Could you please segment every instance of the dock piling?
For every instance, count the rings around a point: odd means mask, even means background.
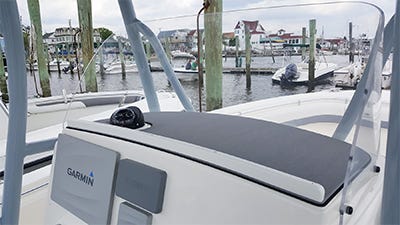
[[[35,36],[36,37],[35,42],[36,45],[37,61],[41,88],[43,97],[47,97],[51,96],[51,91],[50,87],[49,74],[46,67],[46,59],[43,42],[42,29],[40,13],[40,9],[39,0],[28,0],[28,9],[30,17],[31,23],[33,24]]]
[[[246,55],[245,53],[246,59],[246,89],[251,89],[251,73],[250,69],[251,65],[251,51],[252,47],[250,42],[251,36],[248,25],[245,25],[245,49]]]
[[[352,33],[352,22],[349,22],[349,62],[352,63],[354,62],[354,48]]]
[[[126,78],[126,72],[125,61],[123,52],[123,48],[121,38],[118,38],[119,55],[120,60],[121,68],[122,79],[125,80]]]
[[[309,51],[309,55],[308,78],[309,78],[308,85],[308,93],[314,90],[315,69],[315,62],[316,42],[315,36],[316,30],[316,21],[315,19],[311,19],[309,22],[309,29],[310,35],[309,33],[310,39]]]
[[[93,63],[88,64],[93,56],[94,49],[93,34],[92,11],[91,0],[77,0],[79,21],[79,24],[81,32],[81,36],[82,56],[84,67],[86,72],[85,77],[86,91],[91,92],[97,92],[98,88],[97,87],[97,83],[95,69],[95,64]]]
[[[204,16],[205,38],[206,48],[205,48],[206,82],[206,103],[208,111],[220,108],[222,107],[222,43],[222,0],[209,0],[210,5],[206,8]]]
[[[235,36],[235,67],[241,67],[241,65],[239,63],[239,41],[238,36]]]

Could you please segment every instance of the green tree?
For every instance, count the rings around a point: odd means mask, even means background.
[[[108,38],[108,37],[112,35],[113,33],[112,31],[106,28],[103,27],[98,29],[100,34],[100,36],[103,42],[104,41]]]
[[[236,41],[235,38],[233,38],[229,39],[228,47],[229,46],[235,46],[236,45]]]

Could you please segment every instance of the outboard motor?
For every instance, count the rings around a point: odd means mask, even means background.
[[[284,75],[283,73],[281,77],[281,85],[284,84],[290,84],[292,81],[293,80],[298,78],[297,72],[297,68],[296,64],[292,63],[288,65],[287,64]]]

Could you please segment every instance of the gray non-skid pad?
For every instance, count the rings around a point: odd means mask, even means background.
[[[161,212],[163,203],[167,174],[165,171],[128,159],[124,159],[119,162],[118,174],[116,184],[116,195],[126,200],[153,213],[157,213]]]

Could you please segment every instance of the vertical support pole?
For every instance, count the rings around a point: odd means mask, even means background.
[[[314,86],[315,70],[315,61],[316,41],[315,37],[316,29],[315,31],[316,25],[316,21],[315,19],[311,19],[309,22],[310,42],[309,51],[309,57],[308,76],[309,80],[308,83],[309,87],[308,88],[308,92],[310,92],[314,90]]]
[[[34,29],[36,40],[36,50],[38,63],[38,67],[40,82],[42,90],[42,94],[44,98],[45,97],[51,96],[51,91],[49,78],[49,74],[46,67],[46,59],[43,42],[42,31],[40,12],[40,9],[39,0],[29,0],[27,1],[28,5],[28,8],[30,16],[31,23],[32,23],[35,29]]]
[[[235,36],[235,66],[236,68],[240,67],[239,62],[239,37],[237,36]]]
[[[397,0],[394,24],[394,29],[393,33],[394,37],[393,50],[392,72],[390,98],[389,128],[388,129],[387,146],[385,168],[382,203],[381,218],[380,224],[400,224],[400,217],[398,213],[400,209],[400,195],[399,191],[400,185],[399,173],[400,161],[400,153],[399,149],[400,141],[399,137],[400,131],[400,121],[397,119],[400,114],[400,106],[399,102],[400,90],[400,78],[398,75],[400,72],[400,64],[398,63],[400,59],[400,0]],[[379,76],[381,74],[375,74]]]
[[[245,40],[246,64],[246,87],[247,89],[251,89],[251,73],[250,69],[251,63],[251,51],[252,47],[250,42],[251,36],[248,25],[245,25]]]
[[[202,112],[202,97],[204,81],[203,80],[203,42],[202,35],[201,31],[199,27],[199,21],[201,12],[207,7],[208,7],[208,2],[204,2],[203,6],[199,11],[196,18],[196,23],[197,43],[197,50],[198,56],[197,54],[198,73],[199,83],[198,90],[199,110],[199,112]]]
[[[123,52],[123,48],[121,40],[121,38],[118,38],[119,55],[120,59],[121,67],[122,79],[126,79],[126,72],[125,61]]]
[[[8,92],[7,83],[5,73],[4,63],[3,58],[3,52],[1,44],[0,45],[0,90],[2,94],[2,100],[4,103],[8,103],[9,99]]]
[[[302,30],[302,45],[305,45],[306,43],[306,27],[303,27]],[[301,56],[302,61],[304,61],[306,57],[306,48],[303,46],[301,50],[302,54],[302,58]]]
[[[79,20],[79,24],[81,31],[81,42],[82,56],[84,67],[86,72],[85,77],[86,91],[91,92],[97,92],[98,88],[97,87],[97,83],[95,69],[95,64],[93,63],[88,64],[93,56],[94,49],[93,34],[92,11],[91,0],[77,0]]]
[[[9,118],[4,176],[4,182],[2,206],[2,216],[1,224],[5,225],[12,224],[19,224],[19,219],[21,192],[23,169],[24,152],[26,147],[26,130],[27,108],[27,83],[25,63],[25,53],[18,9],[16,1],[6,0],[0,0],[0,29],[2,32],[6,46],[6,51],[8,71],[9,75],[8,79],[10,103],[9,108]]]
[[[349,62],[352,63],[354,62],[354,47],[352,33],[352,22],[349,22]]]
[[[206,10],[204,15],[205,33],[205,40],[206,46],[205,50],[206,79],[206,100],[207,110],[212,110],[217,109],[222,107],[222,40],[222,0],[209,0],[210,4]]]

